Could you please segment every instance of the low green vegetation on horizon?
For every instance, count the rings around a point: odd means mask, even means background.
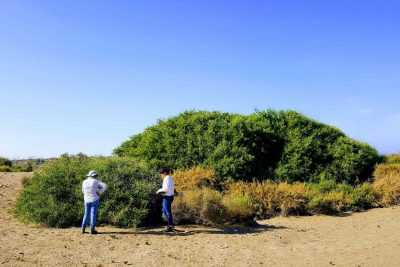
[[[31,172],[47,161],[48,160],[42,159],[36,159],[16,160],[10,160],[6,158],[2,157],[0,157],[0,172]]]

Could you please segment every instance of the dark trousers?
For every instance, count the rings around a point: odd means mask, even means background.
[[[172,196],[165,196],[163,197],[162,206],[162,212],[165,216],[166,217],[168,222],[168,226],[173,226],[173,218],[171,206],[174,199],[174,197]]]

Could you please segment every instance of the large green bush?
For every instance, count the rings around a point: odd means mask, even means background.
[[[135,136],[115,150],[116,155],[147,159],[155,167],[168,166],[175,168],[186,168],[201,164],[212,166],[217,172],[219,177],[250,178],[271,176],[279,157],[276,153],[281,150],[282,143],[278,136],[267,129],[263,129],[261,125],[245,116],[233,114],[213,112],[186,112],[179,116],[165,121],[160,121],[158,125],[149,128],[143,133]]]
[[[83,155],[75,156],[64,155],[58,159],[47,163],[37,170],[30,181],[25,184],[24,189],[18,198],[16,209],[17,214],[25,220],[54,227],[80,226],[83,209],[83,197],[81,189],[81,184],[89,170],[94,169],[99,173],[99,179],[108,184],[108,190],[101,198],[98,222],[121,226],[129,226],[138,225],[148,221],[150,215],[157,220],[157,215],[151,214],[155,191],[160,179],[142,163],[132,159],[109,157],[90,158]]]
[[[144,159],[155,167],[168,166],[181,169],[199,165],[212,167],[220,179],[232,178],[236,180],[262,180],[267,178],[277,181],[289,181],[318,182],[323,179],[354,184],[365,181],[371,176],[374,166],[380,159],[376,150],[368,145],[348,138],[340,130],[313,120],[293,111],[276,111],[268,110],[254,113],[248,116],[228,113],[196,111],[182,113],[178,116],[165,120],[161,120],[158,124],[148,128],[143,133],[133,136],[114,151],[115,155]]]

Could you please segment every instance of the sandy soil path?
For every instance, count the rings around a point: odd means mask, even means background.
[[[17,193],[21,188],[21,179],[29,174],[10,174],[0,173],[0,265],[5,266],[356,266],[400,266],[400,208],[377,209],[344,217],[331,217],[325,216],[278,218],[260,222],[261,227],[254,229],[220,229],[200,227],[179,227],[180,233],[167,235],[161,232],[162,229],[133,230],[108,227],[100,227],[99,231],[103,233],[97,236],[81,235],[78,228],[64,229],[50,229],[19,223],[10,212],[13,207]]]

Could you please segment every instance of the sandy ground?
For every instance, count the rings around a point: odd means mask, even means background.
[[[9,266],[400,266],[400,207],[385,209],[378,209],[342,217],[331,217],[325,216],[278,218],[259,222],[261,227],[250,229],[242,229],[234,228],[220,229],[200,227],[177,227],[180,232],[173,234],[163,234],[161,229],[145,229],[133,230],[108,227],[98,227],[102,234],[97,236],[81,235],[78,228],[64,229],[48,229],[41,227],[23,224],[17,221],[10,212],[14,205],[17,193],[21,188],[21,179],[29,174],[10,174],[0,173],[0,265]]]

